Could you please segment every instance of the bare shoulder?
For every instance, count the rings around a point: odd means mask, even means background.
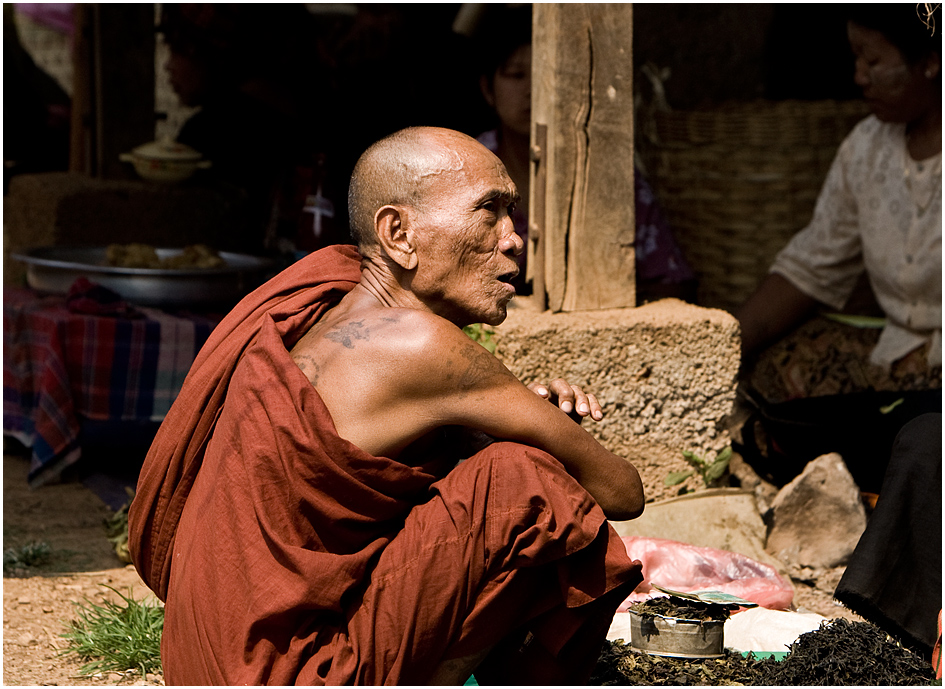
[[[402,382],[406,389],[419,393],[467,392],[479,386],[505,383],[516,380],[500,361],[480,345],[473,341],[457,326],[434,314],[410,309],[388,309],[391,322],[385,333],[383,346],[397,356],[399,373],[407,379]]]
[[[335,385],[339,376],[353,382],[355,378],[367,382],[389,385],[403,393],[419,394],[444,392],[449,389],[467,390],[495,378],[513,378],[506,368],[484,348],[470,339],[459,327],[434,314],[416,309],[379,307],[329,316],[310,330],[292,350],[292,357],[315,386],[330,382]]]
[[[504,386],[521,385],[500,361],[453,324],[431,313],[412,309],[383,307],[350,312],[326,318],[310,330],[292,350],[292,358],[319,393],[331,414],[339,434],[369,453],[394,456],[412,442],[440,426],[464,423],[469,410],[482,394],[499,396]]]

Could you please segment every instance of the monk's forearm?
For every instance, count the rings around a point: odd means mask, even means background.
[[[641,479],[636,469],[629,461],[610,452],[580,426],[564,416],[566,420],[563,426],[551,429],[549,436],[539,441],[543,449],[557,458],[565,468],[588,492],[598,502],[608,519],[623,520],[636,518],[643,512],[645,497]]]
[[[609,457],[588,457],[572,470],[566,463],[562,462],[568,470],[594,498],[601,507],[608,519],[619,521],[633,519],[641,515],[644,508],[645,497],[641,479],[637,471],[630,462],[601,448]]]

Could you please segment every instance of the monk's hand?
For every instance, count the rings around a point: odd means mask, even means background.
[[[578,423],[582,422],[583,418],[589,416],[596,421],[600,421],[603,417],[603,412],[597,398],[592,394],[586,393],[578,386],[569,384],[562,378],[556,378],[548,385],[540,383],[531,383],[527,387],[535,393],[556,405]]]

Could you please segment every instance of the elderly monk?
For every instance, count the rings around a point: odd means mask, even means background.
[[[131,549],[137,570],[167,606],[161,653],[168,684],[462,684],[474,670],[479,682],[580,684],[588,679],[616,607],[641,580],[640,563],[632,561],[607,520],[639,516],[645,501],[639,475],[630,463],[604,449],[571,416],[602,417],[597,399],[561,380],[528,388],[460,328],[471,323],[499,324],[505,319],[522,243],[508,214],[517,192],[500,160],[472,138],[444,129],[414,128],[395,133],[366,150],[354,170],[349,192],[350,222],[359,247],[328,247],[297,263],[242,300],[203,347],[146,460],[129,516]]]

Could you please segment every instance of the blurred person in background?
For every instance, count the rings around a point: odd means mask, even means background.
[[[164,4],[158,29],[171,51],[165,65],[171,86],[183,105],[200,109],[183,124],[175,140],[192,147],[212,162],[212,167],[200,173],[203,182],[246,195],[252,234],[238,239],[242,249],[253,252],[278,249],[279,237],[293,243],[309,197],[319,193],[334,207],[333,196],[343,203],[343,192],[333,188],[325,173],[325,160],[334,131],[330,119],[332,109],[325,106],[328,77],[319,59],[318,36],[314,18],[302,4]],[[341,237],[323,237],[324,243],[333,243]]]
[[[858,4],[848,6],[848,39],[855,58],[854,78],[872,112],[852,130],[840,147],[820,193],[811,222],[782,249],[759,288],[736,313],[742,329],[743,390],[757,405],[790,404],[811,435],[822,436],[817,452],[840,451],[862,491],[878,492],[896,434],[905,422],[921,413],[941,411],[941,202],[941,112],[942,106],[941,7],[909,4]],[[877,327],[859,328],[836,322],[849,314],[876,316]],[[864,277],[874,298],[873,311],[854,308]],[[772,466],[785,463],[776,446],[792,438],[772,439],[775,456],[765,460]],[[818,314],[818,310],[847,311],[844,315]]]

